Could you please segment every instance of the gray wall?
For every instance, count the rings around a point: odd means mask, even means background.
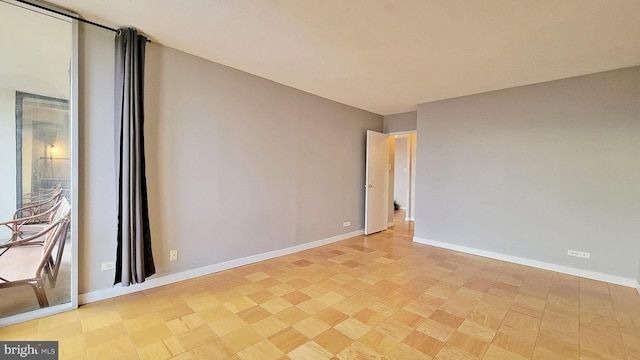
[[[117,216],[115,199],[116,195],[114,155],[114,48],[114,33],[79,22],[79,61],[78,72],[79,102],[78,106],[79,116],[79,169],[78,200],[79,212],[78,233],[79,294],[93,290],[107,288],[113,284],[114,271],[101,271],[101,263],[115,260],[115,256]]]
[[[389,115],[384,116],[383,125],[384,133],[398,133],[402,132],[415,131],[417,128],[417,114],[416,110],[411,112],[401,113],[397,114]]]
[[[640,130],[640,66],[602,73],[418,105],[416,237],[584,269],[634,279],[638,277],[640,265]],[[585,260],[566,256],[568,248],[591,252],[591,260]]]
[[[156,44],[151,42],[147,48],[145,125],[150,214],[157,277],[323,239],[362,229],[364,225],[364,186],[365,129],[382,131],[383,120],[381,116],[340,104]],[[80,193],[83,218],[81,224],[80,293],[110,288],[114,273],[100,271],[100,263],[115,258],[115,195],[113,155],[113,33],[81,25],[81,126]],[[178,261],[168,262],[169,249],[178,249]],[[343,221],[351,221],[351,227],[343,228]]]

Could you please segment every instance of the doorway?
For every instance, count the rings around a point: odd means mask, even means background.
[[[393,198],[393,205],[394,214],[396,210],[404,211],[404,221],[415,221],[415,177],[416,141],[417,137],[415,132],[406,132],[408,133],[392,134],[393,142],[392,146],[393,152],[393,168],[392,172],[393,180],[393,185],[390,189],[390,198]]]

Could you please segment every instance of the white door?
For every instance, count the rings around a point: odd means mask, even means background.
[[[365,235],[381,231],[387,229],[388,219],[389,151],[388,135],[369,130],[367,130],[366,174],[365,195]]]

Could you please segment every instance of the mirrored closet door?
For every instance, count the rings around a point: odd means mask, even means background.
[[[66,17],[11,0],[0,0],[0,7],[0,164],[0,262],[0,326],[63,311],[77,307],[77,267],[76,208],[77,158],[75,151],[77,140],[77,123],[74,118],[76,99],[75,62],[77,25]]]

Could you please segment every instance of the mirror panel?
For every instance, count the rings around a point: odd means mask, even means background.
[[[76,163],[75,146],[76,123],[73,119],[75,68],[77,25],[69,19],[11,0],[1,0],[0,5],[0,80],[0,192],[0,222],[6,222],[15,217],[29,220],[14,222],[0,228],[0,326],[70,309],[77,306],[76,266],[75,205],[71,212],[63,211],[62,198],[74,205]]]

